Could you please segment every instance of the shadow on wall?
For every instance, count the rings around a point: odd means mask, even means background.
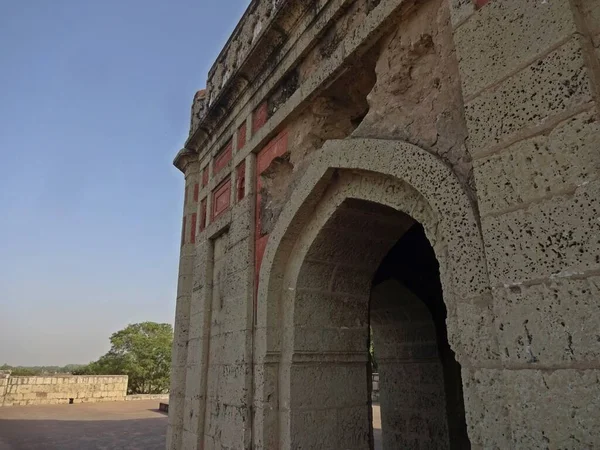
[[[96,450],[100,449],[141,450],[164,450],[166,442],[167,416],[157,413],[157,418],[126,420],[0,420],[0,450]]]

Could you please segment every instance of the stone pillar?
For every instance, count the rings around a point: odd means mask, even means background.
[[[380,379],[379,384],[383,441],[383,448],[426,448],[447,449],[451,448],[449,438],[443,368],[438,349],[435,325],[425,303],[398,281],[390,279],[374,287],[371,296],[371,325]]]
[[[476,0],[450,0],[465,109],[469,151],[473,160],[480,218],[492,290],[494,318],[500,353],[499,364],[486,367],[462,367],[469,435],[474,448],[594,448],[600,446],[600,429],[597,424],[600,407],[600,349],[597,338],[600,319],[597,303],[599,289],[600,253],[598,209],[600,202],[600,124],[598,120],[598,50],[593,48],[600,35],[600,3],[596,0]]]
[[[171,383],[169,403],[169,420],[167,440],[167,450],[180,450],[182,443],[184,406],[185,402],[189,331],[190,327],[190,312],[197,232],[199,221],[198,211],[199,207],[198,197],[200,178],[198,154],[184,149],[177,156],[174,163],[185,175],[184,205],[183,212],[180,259],[176,307],[173,350],[172,355]]]

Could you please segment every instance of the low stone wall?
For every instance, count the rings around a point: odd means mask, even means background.
[[[111,376],[59,376],[38,376],[34,377],[22,376],[5,376],[0,376],[0,406],[59,404],[112,401],[123,401],[126,397],[128,379],[127,375]]]

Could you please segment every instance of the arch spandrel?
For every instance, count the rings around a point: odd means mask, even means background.
[[[458,179],[444,162],[427,151],[406,142],[376,139],[328,140],[312,161],[283,210],[269,240],[264,256],[259,281],[259,306],[258,327],[277,326],[260,312],[269,305],[268,298],[280,289],[283,266],[295,243],[296,238],[329,185],[336,170],[359,170],[373,172],[384,176],[381,182],[384,190],[387,177],[393,177],[411,186],[423,197],[439,219],[436,224],[424,219],[422,223],[428,231],[428,237],[434,246],[443,272],[442,277],[448,302],[452,300],[448,294],[459,301],[467,301],[489,293],[489,284],[482,240],[474,208],[466,192]],[[418,209],[411,209],[411,205],[401,205],[400,210],[411,216],[419,215]],[[435,235],[430,234],[435,229]]]

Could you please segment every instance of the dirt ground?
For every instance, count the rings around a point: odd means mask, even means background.
[[[164,450],[166,441],[167,416],[158,411],[158,400],[75,404],[70,405],[26,406],[0,408],[0,450]]]

